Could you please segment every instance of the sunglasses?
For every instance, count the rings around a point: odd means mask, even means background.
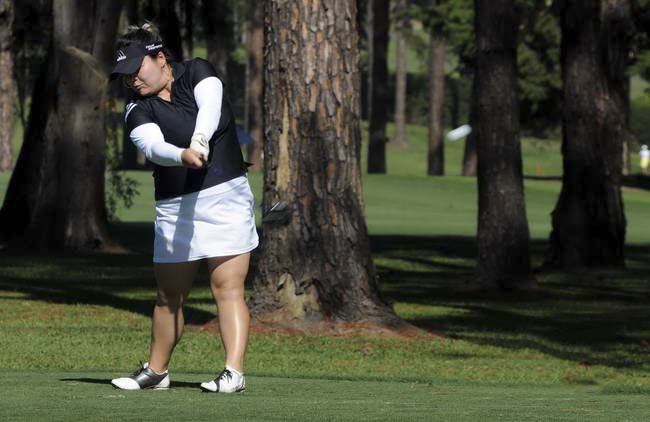
[[[137,71],[132,74],[122,76],[122,81],[124,85],[128,88],[134,89],[134,83],[137,76],[144,63],[144,60],[140,67],[139,67]]]
[[[122,81],[125,87],[132,89],[135,87],[134,83],[137,76],[138,72],[128,75],[126,75],[122,76]]]

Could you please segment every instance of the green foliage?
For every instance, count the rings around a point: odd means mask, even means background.
[[[551,12],[545,0],[519,0],[516,5],[521,19],[521,29],[519,35],[518,62],[518,83],[522,128],[535,136],[545,137],[552,136],[556,132],[560,122],[560,113],[561,81],[559,56],[560,40],[560,32],[556,17]],[[471,80],[473,74],[475,50],[474,29],[474,0],[453,0],[436,2],[416,0],[412,7],[414,19],[421,20],[425,29],[435,28],[446,36],[452,60],[447,61],[451,65],[447,72],[451,79],[464,87],[469,87],[472,83],[460,79]],[[416,46],[416,50],[425,61],[428,54],[427,46]],[[417,110],[426,116],[426,108],[414,106]],[[416,91],[420,92],[424,89],[420,86]],[[463,93],[468,97],[470,90]]]
[[[560,102],[562,86],[560,63],[560,49],[561,33],[557,19],[542,2],[541,6],[538,1],[527,1],[523,16],[527,17],[523,23],[518,51],[518,84],[520,103],[520,118],[525,129],[535,136],[544,137],[552,135],[561,120],[561,107]]]
[[[631,99],[630,116],[630,127],[638,143],[630,146],[633,150],[637,150],[640,144],[650,145],[650,93],[632,100]]]
[[[120,145],[122,130],[112,117],[117,114],[121,117],[121,113],[116,113],[114,100],[110,100],[109,104],[105,127],[106,127],[106,167],[107,171],[106,176],[108,180],[105,186],[105,202],[108,221],[119,221],[117,210],[122,206],[127,209],[133,205],[134,200],[139,194],[138,187],[139,183],[122,170],[122,158]]]

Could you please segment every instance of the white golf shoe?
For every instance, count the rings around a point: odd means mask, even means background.
[[[246,389],[245,382],[245,377],[244,373],[240,373],[227,365],[214,380],[207,382],[201,383],[201,389],[206,392],[225,393],[231,393],[242,392]]]
[[[148,362],[144,363],[140,362],[141,367],[128,377],[117,378],[112,380],[111,384],[116,388],[127,390],[154,389],[168,389],[170,386],[170,379],[168,369],[162,374],[158,374],[148,367]]]

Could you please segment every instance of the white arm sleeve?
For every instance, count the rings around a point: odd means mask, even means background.
[[[217,77],[211,76],[201,80],[195,87],[193,91],[198,108],[197,118],[193,135],[200,134],[204,135],[206,140],[210,140],[217,129],[220,121],[223,93],[223,86],[221,81]]]
[[[166,142],[159,126],[154,123],[146,123],[138,126],[130,132],[130,139],[145,155],[147,159],[157,164],[164,166],[177,166],[182,165],[182,161],[181,156],[183,149]]]

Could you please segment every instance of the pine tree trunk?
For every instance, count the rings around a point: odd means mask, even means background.
[[[204,21],[205,35],[207,51],[207,60],[212,63],[221,79],[228,83],[228,75],[229,59],[232,48],[233,30],[233,26],[231,21],[232,11],[228,0],[215,0],[211,1],[202,1],[202,12]],[[262,7],[259,1],[256,7]]]
[[[444,175],[444,144],[443,140],[444,124],[445,77],[445,68],[444,70],[446,42],[443,36],[434,28],[431,29],[430,39],[429,94],[429,139],[428,162],[427,175]]]
[[[12,138],[15,116],[14,110],[17,93],[17,89],[13,73],[14,61],[11,47],[13,42],[12,35],[12,26],[14,18],[13,2],[10,0],[0,0],[0,172],[9,171],[13,169],[13,163]]]
[[[630,7],[627,0],[604,0],[600,2],[589,0],[564,1],[560,6],[562,35],[562,68],[564,88],[563,131],[563,155],[564,171],[562,189],[552,217],[553,229],[550,236],[550,247],[546,260],[548,265],[569,268],[588,266],[624,265],[625,218],[620,184],[622,177],[622,142],[628,134],[626,120],[624,86],[626,63],[629,47]]]
[[[513,289],[528,288],[535,284],[531,271],[529,253],[529,233],[524,200],[521,151],[519,137],[519,110],[517,94],[517,39],[518,21],[513,0],[475,0],[475,9],[477,60],[476,94],[478,103],[478,136],[481,141],[477,146],[478,158],[478,184],[479,206],[478,229],[478,266],[479,280],[485,289]]]
[[[193,31],[194,27],[194,0],[177,0],[176,5],[176,13],[179,17],[180,25],[180,32],[183,55],[184,59],[192,59],[194,56],[194,48],[193,39],[194,35]]]
[[[407,0],[396,0],[396,4],[394,9],[396,24],[395,42],[396,55],[395,116],[394,114],[395,130],[393,139],[396,145],[403,147],[407,146],[406,123],[406,106],[407,84],[406,34],[408,20],[407,13],[408,5]]]
[[[29,120],[16,169],[12,175],[0,216],[0,236],[16,240],[33,248],[55,250],[99,250],[112,248],[116,245],[109,239],[104,201],[105,137],[104,127],[108,64],[105,60],[109,56],[111,62],[117,22],[121,8],[121,2],[104,2],[83,0],[55,0],[53,5],[54,29],[48,61],[35,86]]]
[[[476,97],[477,93],[476,82],[476,71],[474,71],[473,80],[470,98],[469,123],[472,129],[472,131],[465,140],[465,145],[464,149],[462,173],[463,176],[476,176],[478,160],[477,155],[478,131],[478,122],[477,118],[478,114],[478,101]]]
[[[369,62],[371,67],[368,80],[369,103],[369,138],[367,162],[368,173],[386,174],[386,144],[388,140],[386,134],[386,126],[388,118],[387,107],[389,99],[387,54],[389,38],[389,0],[368,0],[368,38]]]
[[[264,8],[260,5],[258,0],[249,0],[249,7],[250,18],[247,34],[247,49],[248,53],[246,95],[246,130],[255,142],[247,146],[247,160],[254,165],[248,170],[257,171],[262,171],[263,129],[264,102],[263,69],[264,37]]]
[[[264,152],[265,166],[263,202],[267,208],[279,200],[286,201],[291,212],[288,225],[264,223],[261,256],[254,282],[255,291],[250,310],[260,319],[301,326],[324,321],[369,321],[386,324],[397,324],[401,322],[382,300],[377,286],[363,211],[360,160],[360,89],[358,39],[356,24],[356,3],[345,0],[266,0],[265,59],[265,135]]]

